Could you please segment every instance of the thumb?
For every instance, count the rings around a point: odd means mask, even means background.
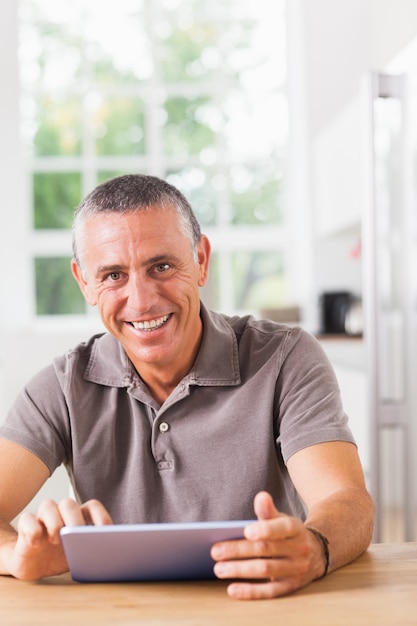
[[[275,518],[280,515],[279,511],[277,509],[274,504],[273,500],[271,496],[268,492],[260,492],[255,496],[254,503],[254,509],[258,520],[266,520]]]

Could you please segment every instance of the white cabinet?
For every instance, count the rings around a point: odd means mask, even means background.
[[[359,97],[355,97],[350,101],[318,132],[313,141],[312,151],[314,184],[313,189],[316,220],[317,236],[322,237],[332,236],[352,228],[357,228],[361,221],[360,167],[361,159],[360,137],[361,119]]]

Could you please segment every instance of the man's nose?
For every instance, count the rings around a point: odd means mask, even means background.
[[[139,311],[147,311],[152,305],[154,298],[154,286],[151,280],[149,279],[133,275],[131,275],[127,284],[127,297],[129,306],[133,307]]]

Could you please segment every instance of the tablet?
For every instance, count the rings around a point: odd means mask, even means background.
[[[215,578],[213,571],[214,562],[210,555],[211,546],[219,541],[243,538],[243,528],[254,520],[231,521],[147,524],[120,524],[100,526],[66,526],[61,529],[61,540],[73,580],[83,582],[156,581],[211,579]]]

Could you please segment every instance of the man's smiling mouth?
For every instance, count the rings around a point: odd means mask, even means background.
[[[142,322],[130,322],[131,325],[136,329],[145,331],[150,332],[159,328],[169,320],[171,314],[168,314],[153,320],[149,320]]]

